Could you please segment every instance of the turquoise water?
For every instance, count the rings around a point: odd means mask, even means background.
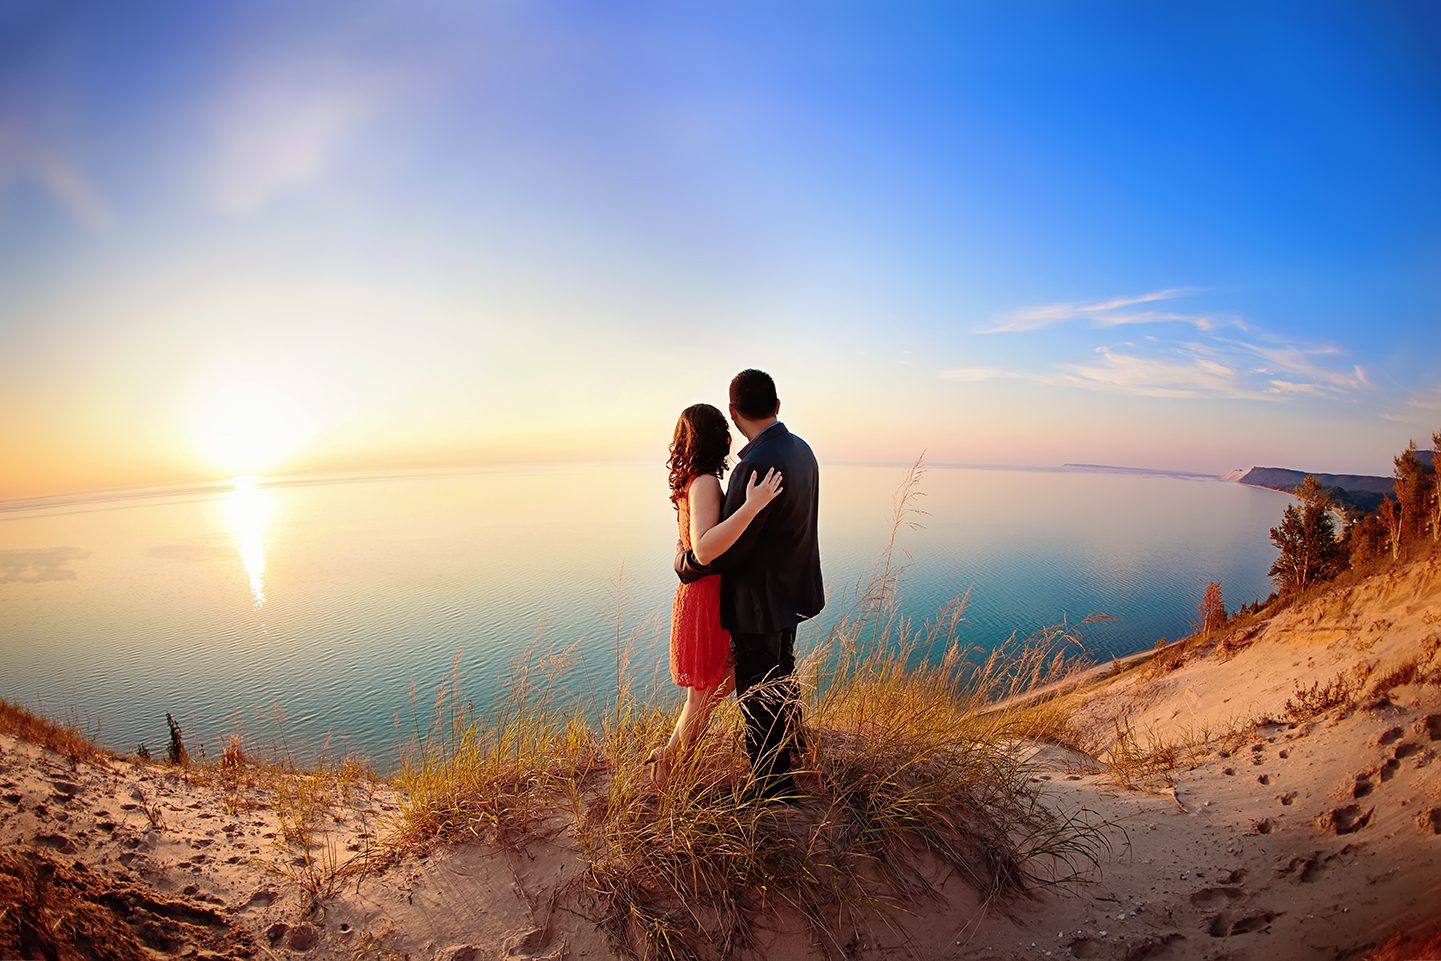
[[[228,731],[309,759],[319,751],[359,751],[390,768],[400,744],[428,717],[437,686],[458,666],[467,698],[490,704],[525,658],[563,652],[575,660],[567,695],[608,701],[617,687],[617,647],[627,651],[633,682],[668,684],[665,658],[676,530],[661,468],[611,464],[249,484],[224,489],[147,492],[95,500],[72,498],[0,511],[0,696],[80,724],[112,748],[163,747],[167,710],[181,722],[192,750],[215,751]],[[1282,495],[1214,481],[1073,471],[930,469],[921,481],[919,528],[901,530],[902,610],[922,619],[954,595],[970,590],[962,639],[981,648],[1053,623],[1103,612],[1118,619],[1084,627],[1082,643],[1093,658],[1124,654],[1185,633],[1207,581],[1220,579],[1230,608],[1269,593],[1265,572],[1275,554],[1266,537],[1288,503]],[[830,600],[826,612],[800,635],[803,650],[838,617],[886,543],[902,468],[823,466],[821,549]]]

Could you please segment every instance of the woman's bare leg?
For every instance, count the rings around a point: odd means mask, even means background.
[[[688,737],[696,716],[702,711],[706,692],[693,688],[686,688],[686,696],[668,742],[663,746],[652,751],[647,763],[652,765],[651,778],[657,788],[663,788],[669,778],[671,766],[680,751],[689,746]]]
[[[711,689],[687,688],[685,700],[670,739],[665,748],[668,753],[680,747],[688,748],[693,746],[700,738],[708,726],[712,713],[722,700],[734,690],[734,672],[729,673]]]
[[[696,740],[707,729],[712,712],[735,690],[735,677],[733,671],[728,671],[719,683],[707,693],[704,708],[704,715],[698,722],[696,729]]]
[[[713,688],[707,690],[686,688],[686,697],[668,743],[651,755],[657,768],[652,777],[660,786],[668,776],[671,763],[678,757],[679,752],[689,751],[705,732],[715,708],[734,688],[734,672],[730,672]]]
[[[707,692],[696,688],[686,688],[686,697],[670,738],[664,750],[668,754],[675,752],[677,748],[690,746],[694,739],[693,732],[697,719],[709,713],[705,708]]]

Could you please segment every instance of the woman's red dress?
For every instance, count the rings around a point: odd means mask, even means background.
[[[720,624],[720,575],[709,575],[677,587],[673,603],[671,631],[670,662],[672,678],[678,686],[707,690],[716,686],[732,670],[730,634]],[[676,496],[680,540],[687,549],[691,549],[690,528],[689,488],[696,478],[692,477]]]

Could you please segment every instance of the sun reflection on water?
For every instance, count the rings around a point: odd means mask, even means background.
[[[235,534],[243,565],[248,576],[255,610],[261,609],[266,601],[264,578],[266,567],[264,548],[264,534],[271,516],[273,492],[259,488],[256,478],[247,476],[235,478],[234,488],[226,502],[226,512]]]

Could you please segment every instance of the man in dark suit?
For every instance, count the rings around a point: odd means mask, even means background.
[[[676,554],[675,573],[684,583],[712,573],[721,573],[721,624],[731,633],[738,701],[746,723],[746,742],[756,794],[765,799],[795,798],[791,753],[799,723],[798,692],[793,675],[796,624],[817,614],[825,604],[817,538],[818,466],[810,447],[778,421],[779,401],[771,376],[750,368],[736,375],[730,385],[730,418],[747,440],[729,480],[721,517],[728,517],[743,504],[749,479],[775,468],[782,476],[783,492],[760,512],[731,547],[704,567],[689,550]]]

